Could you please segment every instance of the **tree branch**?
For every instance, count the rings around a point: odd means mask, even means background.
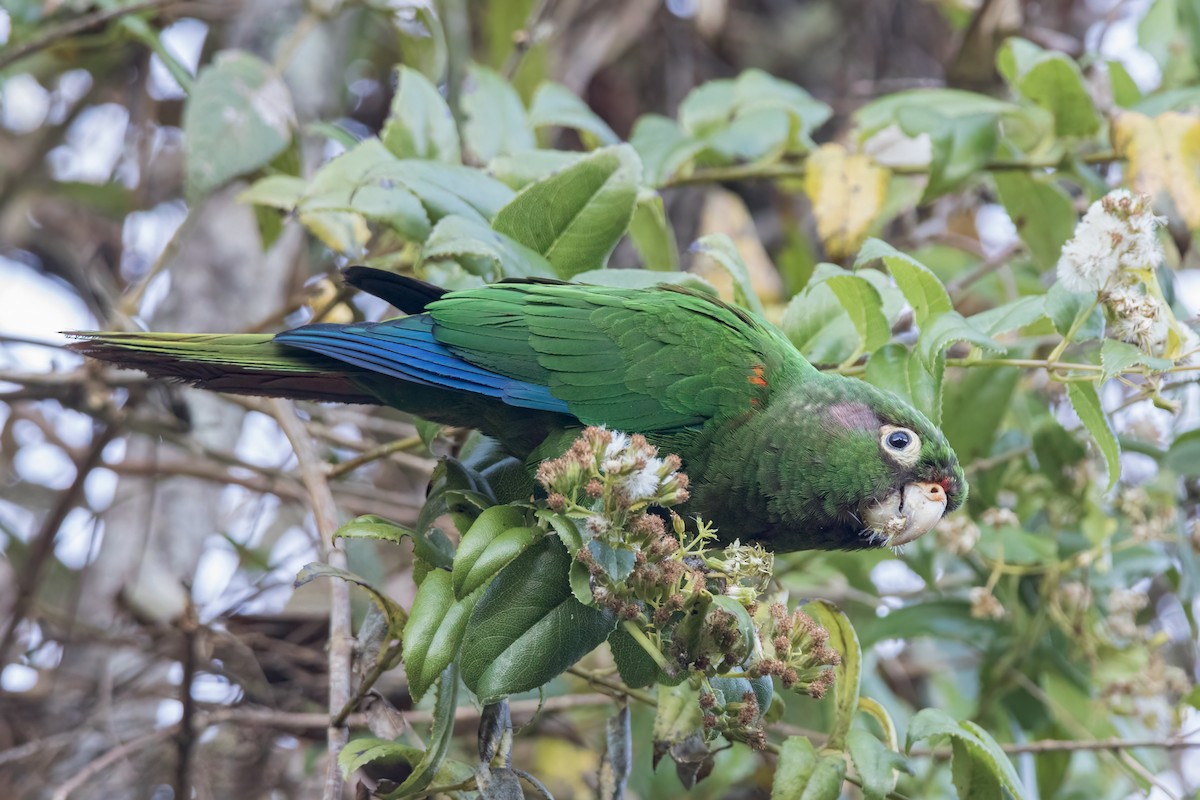
[[[349,587],[344,581],[329,581],[330,593],[329,692],[329,715],[327,738],[329,760],[324,791],[324,800],[337,800],[341,797],[343,781],[338,763],[338,756],[348,740],[348,729],[343,725],[337,725],[332,718],[339,714],[350,699],[351,688],[352,638]],[[304,425],[290,401],[274,400],[271,405],[275,418],[292,445],[298,460],[302,480],[307,490],[321,544],[322,556],[327,564],[344,570],[348,567],[345,553],[335,545],[333,538],[338,526],[338,516],[326,471]]]
[[[79,16],[51,29],[40,36],[14,48],[4,55],[0,55],[0,71],[64,39],[82,34],[128,15],[150,10],[162,8],[179,2],[179,0],[138,0],[125,5],[100,10]]]

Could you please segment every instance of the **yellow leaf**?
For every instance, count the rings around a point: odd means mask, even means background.
[[[1121,111],[1112,122],[1112,140],[1116,153],[1128,160],[1128,183],[1134,190],[1151,196],[1159,208],[1173,208],[1176,215],[1192,230],[1200,230],[1200,115],[1169,111],[1152,118],[1134,111]]]
[[[880,212],[886,195],[889,173],[863,154],[849,154],[843,146],[831,143],[823,145],[809,156],[806,165],[804,188],[811,200],[818,233],[830,258],[836,260],[856,253],[865,239],[869,228]]]
[[[366,244],[370,237],[370,230],[365,220],[358,214],[339,211],[302,211],[299,215],[299,219],[309,231],[334,251],[353,257],[361,257]]]
[[[342,302],[337,302],[342,290],[334,281],[327,276],[323,276],[316,282],[306,288],[307,297],[305,305],[313,315],[311,321],[316,322],[347,324],[354,321],[354,313],[350,306]]]
[[[782,296],[782,280],[760,238],[753,218],[740,196],[728,190],[715,188],[706,192],[696,239],[715,233],[723,233],[732,240],[748,271],[751,287],[764,303],[781,300]],[[731,275],[710,259],[696,259],[691,270],[715,286],[723,299],[734,301]]]

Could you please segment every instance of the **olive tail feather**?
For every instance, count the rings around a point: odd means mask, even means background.
[[[67,346],[75,352],[125,368],[141,370],[152,377],[172,379],[202,388],[225,393],[346,403],[379,404],[379,400],[356,383],[354,378],[365,373],[361,369],[337,360],[274,342],[272,334],[194,334],[115,332],[67,332],[78,339]]]

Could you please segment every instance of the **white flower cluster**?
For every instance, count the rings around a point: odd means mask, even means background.
[[[1162,250],[1157,238],[1157,228],[1165,221],[1153,213],[1149,199],[1122,189],[1114,191],[1092,204],[1076,228],[1072,239],[1065,244],[1057,268],[1058,280],[1069,290],[1077,292],[1097,292],[1105,289],[1119,273],[1156,267],[1162,257]]]
[[[1077,292],[1098,293],[1110,319],[1109,336],[1134,345],[1151,355],[1175,357],[1181,366],[1200,366],[1200,334],[1176,321],[1159,288],[1154,272],[1164,255],[1156,231],[1166,220],[1154,214],[1149,198],[1122,189],[1111,192],[1091,205],[1069,241],[1064,246],[1057,267],[1057,279],[1067,289]],[[1173,346],[1171,332],[1176,334]]]
[[[720,557],[708,560],[708,566],[724,575],[727,582],[726,594],[746,604],[756,602],[759,596],[766,591],[773,575],[773,554],[767,551],[760,545],[743,545],[738,540],[725,548]]]
[[[632,503],[643,501],[655,501],[674,480],[680,465],[677,458],[669,461],[658,457],[656,449],[646,444],[644,438],[637,436],[633,438],[622,432],[612,431],[611,440],[606,447],[600,469],[604,475],[619,478],[618,485]]]

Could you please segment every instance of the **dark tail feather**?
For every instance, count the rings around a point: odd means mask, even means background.
[[[421,280],[378,269],[360,266],[354,266],[343,270],[343,278],[347,284],[386,301],[406,314],[411,315],[422,313],[428,304],[440,299],[446,292],[446,290]]]
[[[356,383],[354,378],[365,373],[359,368],[318,354],[274,343],[272,334],[178,334],[164,333],[72,332],[82,340],[69,344],[70,349],[83,355],[144,372],[151,376],[178,380],[205,389],[236,394],[347,403],[378,404],[379,400]]]

